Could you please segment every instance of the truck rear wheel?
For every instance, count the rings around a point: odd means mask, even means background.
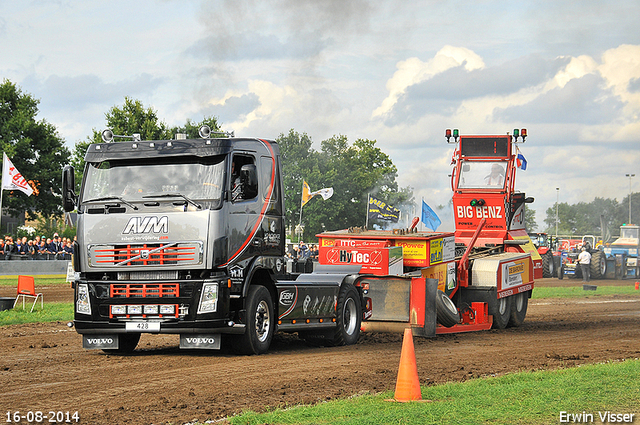
[[[513,296],[504,297],[497,300],[496,309],[493,315],[493,320],[492,329],[503,329],[507,327],[511,316],[511,312],[512,308],[511,306]]]
[[[348,282],[342,285],[338,296],[336,310],[336,316],[337,327],[334,338],[334,345],[353,345],[359,340],[362,315],[362,303],[358,292],[354,286]]]
[[[268,351],[274,332],[274,309],[271,295],[268,289],[261,285],[251,285],[248,292],[246,307],[247,309],[247,320],[245,334],[234,336],[231,340],[233,348],[237,353],[249,355],[254,354],[262,354]]]
[[[601,279],[605,277],[606,271],[606,258],[604,252],[598,250],[593,253],[591,258],[590,269],[591,278],[597,279]]]
[[[543,254],[542,257],[543,279],[544,278],[554,277],[555,266],[553,254],[550,250]]]
[[[460,319],[459,313],[457,308],[451,299],[441,290],[437,290],[436,297],[436,306],[437,322],[443,326],[447,327],[451,327],[459,323]]]
[[[119,342],[119,349],[104,349],[103,352],[110,354],[128,354],[132,353],[135,349],[140,339],[141,335],[140,333],[129,333],[125,334],[118,334]]]
[[[510,318],[508,324],[509,327],[517,327],[521,326],[525,319],[528,305],[529,292],[523,292],[508,298],[512,298],[512,305]]]

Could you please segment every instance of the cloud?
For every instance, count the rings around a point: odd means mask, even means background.
[[[396,103],[387,113],[385,119],[385,125],[394,125],[404,122],[414,122],[424,115],[431,114],[450,116],[456,113],[462,102],[478,98],[508,96],[512,94],[541,84],[547,81],[569,62],[569,58],[559,58],[547,61],[538,55],[531,55],[526,57],[516,59],[509,62],[492,67],[467,66],[468,62],[464,60],[456,66],[439,71],[428,78],[404,88],[403,93],[398,96]]]
[[[570,80],[565,86],[556,88],[539,96],[534,100],[526,104],[494,109],[494,118],[501,121],[509,122],[525,120],[531,123],[575,123],[587,125],[605,124],[618,117],[624,104],[611,90],[605,88],[604,80],[599,75],[589,74],[582,77]]]
[[[245,120],[248,114],[259,108],[261,104],[258,96],[254,93],[247,93],[237,96],[233,95],[222,99],[217,103],[203,110],[203,115],[208,116],[214,115],[218,117],[220,122],[224,123],[229,122],[237,122]]]
[[[282,38],[274,34],[261,34],[254,31],[247,31],[242,33],[222,34],[214,34],[198,40],[194,45],[187,49],[187,53],[195,57],[201,57],[203,52],[210,60],[219,61],[259,60],[266,59],[272,60],[285,59],[303,59],[316,56],[329,45],[330,41],[311,33],[301,33],[293,37]]]
[[[225,1],[203,1],[201,20],[206,28],[204,36],[186,49],[186,53],[199,57],[204,51],[211,60],[239,61],[244,60],[313,59],[337,43],[341,44],[356,35],[369,31],[369,20],[375,9],[374,5],[366,0],[353,0],[346,2],[339,0],[329,0],[320,2],[312,0],[279,0],[266,3],[253,0],[229,0]]]
[[[72,111],[85,109],[88,105],[105,104],[112,106],[117,103],[121,103],[125,96],[133,97],[148,96],[163,83],[163,79],[154,77],[145,73],[133,77],[129,79],[107,84],[99,77],[95,75],[81,75],[73,77],[54,75],[41,79],[34,75],[27,76],[22,84],[36,94],[38,98],[46,99],[48,105],[52,107],[64,107]]]
[[[465,48],[450,46],[444,46],[430,61],[424,62],[417,58],[413,57],[397,63],[397,70],[392,77],[386,84],[389,93],[388,97],[384,99],[380,107],[373,111],[372,117],[378,117],[387,115],[392,112],[393,107],[399,98],[406,92],[407,88],[421,82],[432,78],[437,74],[452,68],[462,66],[468,71],[482,68],[485,66],[482,58],[470,50]]]

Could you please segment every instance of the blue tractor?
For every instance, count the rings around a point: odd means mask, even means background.
[[[620,237],[608,246],[603,249],[607,257],[607,263],[615,264],[615,273],[616,277],[632,279],[637,279],[640,275],[640,264],[638,261],[638,253],[640,249],[640,233],[639,235],[640,225],[625,224],[620,227]]]

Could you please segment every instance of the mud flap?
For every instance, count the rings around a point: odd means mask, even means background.
[[[112,335],[83,335],[83,349],[119,349],[119,339],[118,335],[114,334]]]
[[[180,334],[180,349],[212,349],[219,350],[221,345],[221,334]]]
[[[427,337],[436,337],[437,319],[436,297],[438,286],[438,279],[426,278],[425,281],[426,287],[424,316],[424,327],[412,327],[413,334],[416,336]]]

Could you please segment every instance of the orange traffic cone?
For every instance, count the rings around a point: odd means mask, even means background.
[[[635,282],[635,289],[638,290],[640,289],[640,282]]]
[[[421,400],[421,390],[418,376],[413,338],[411,328],[407,328],[404,333],[402,350],[394,397],[395,401],[403,402]]]

